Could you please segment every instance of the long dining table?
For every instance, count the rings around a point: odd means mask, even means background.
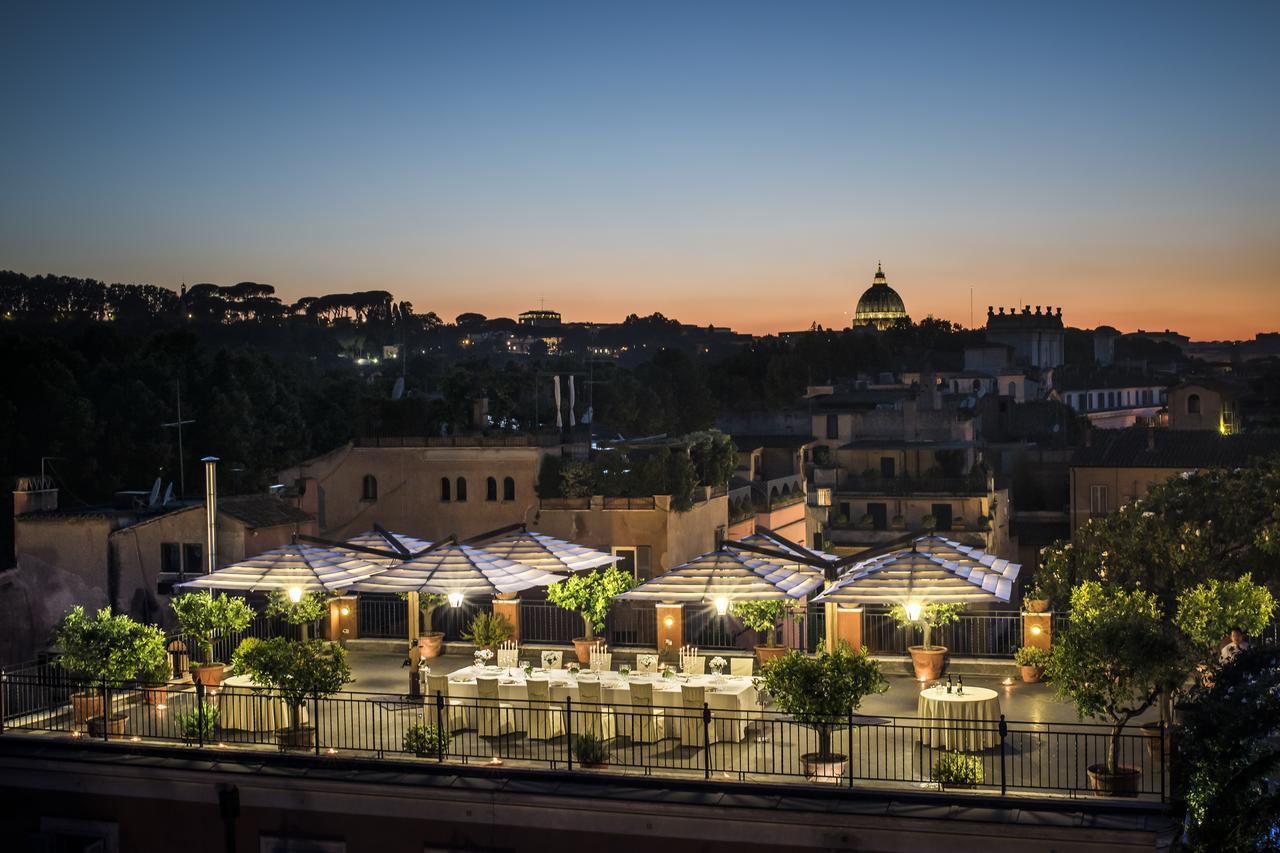
[[[758,710],[758,697],[753,677],[678,674],[667,678],[657,673],[630,672],[625,678],[614,670],[599,672],[583,670],[576,676],[564,669],[534,669],[529,678],[548,680],[551,701],[578,700],[580,681],[600,681],[602,704],[615,706],[625,712],[631,708],[629,685],[639,681],[653,684],[653,706],[669,711],[684,711],[682,685],[703,687],[705,700],[712,713],[716,741],[742,741],[745,737],[749,711]],[[527,702],[526,675],[521,668],[467,666],[449,674],[449,696],[453,698],[478,699],[477,677],[498,679],[500,701]]]

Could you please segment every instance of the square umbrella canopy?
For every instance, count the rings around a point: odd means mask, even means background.
[[[909,548],[898,549],[866,560],[850,567],[837,582],[814,600],[842,604],[973,603],[1009,602],[1021,565],[937,535],[928,535],[916,539]]]
[[[363,533],[345,540],[345,544],[351,545],[356,547],[403,553],[409,556],[415,555],[430,548],[433,543],[429,541],[403,534],[383,530],[379,528]]]
[[[321,591],[334,592],[345,590],[355,583],[373,576],[385,570],[385,566],[378,565],[355,552],[342,549],[295,543],[273,549],[177,585],[185,589],[215,589],[235,591],[264,591],[297,590],[303,592]]]
[[[434,593],[457,597],[486,597],[555,583],[565,578],[524,564],[494,556],[484,550],[446,540],[426,553],[405,560],[351,586],[352,591],[372,593]]]
[[[552,573],[569,573],[591,570],[616,563],[621,557],[532,531],[517,531],[500,538],[483,543],[482,549],[491,555],[516,562]]]
[[[647,581],[615,598],[630,600],[646,600],[660,602],[715,602],[718,608],[725,602],[802,598],[822,584],[822,575],[806,570],[797,564],[785,563],[727,546],[717,551],[704,554]]]

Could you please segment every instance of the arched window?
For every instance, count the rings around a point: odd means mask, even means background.
[[[509,476],[504,478],[503,483],[503,501],[514,501],[516,498],[516,485],[514,479]]]
[[[362,484],[362,500],[368,502],[376,501],[378,497],[378,486],[376,478],[372,474],[368,474],[363,477]]]
[[[1186,405],[1188,414],[1201,414],[1201,397],[1197,394],[1192,394],[1188,396]]]
[[[441,477],[441,492],[440,497],[441,501],[446,502],[451,501],[451,483],[450,479],[446,477]]]
[[[466,479],[462,477],[456,478],[455,499],[460,502],[465,502],[467,499],[467,483]]]
[[[495,478],[491,476],[486,479],[486,486],[485,501],[497,501],[497,482]]]

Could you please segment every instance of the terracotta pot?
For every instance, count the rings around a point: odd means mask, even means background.
[[[1043,667],[1033,666],[1020,666],[1019,668],[1023,682],[1028,683],[1037,683],[1042,680],[1044,671]]]
[[[163,704],[167,702],[168,690],[168,684],[160,685],[144,686],[142,690],[145,702],[151,705]]]
[[[438,657],[441,653],[444,637],[444,632],[434,632],[420,635],[418,639],[418,647],[420,659],[426,659]]]
[[[847,755],[839,754],[806,753],[801,756],[801,763],[802,771],[806,779],[812,782],[823,784],[842,784],[847,759]]]
[[[1024,610],[1029,613],[1043,613],[1048,612],[1050,603],[1049,599],[1024,599],[1023,604]]]
[[[70,699],[73,711],[73,722],[78,724],[83,723],[92,717],[102,716],[103,708],[103,695],[98,691],[71,693]]]
[[[1149,756],[1156,761],[1161,759],[1160,733],[1161,729],[1160,722],[1144,723],[1139,726],[1140,732],[1144,738],[1144,745]],[[1167,760],[1172,754],[1172,728],[1165,728],[1164,735],[1163,755]]]
[[[198,664],[191,667],[193,682],[202,684],[207,688],[217,688],[223,679],[225,668],[223,664],[216,663],[214,664]]]
[[[787,646],[778,646],[756,645],[755,652],[762,667],[767,662],[784,656],[789,649]]]
[[[297,728],[283,728],[276,731],[277,744],[282,751],[292,749],[311,749],[314,745],[315,728],[311,726],[304,726]]]
[[[1091,787],[1095,793],[1104,796],[1132,797],[1137,795],[1141,776],[1141,769],[1121,766],[1114,774],[1107,772],[1105,764],[1088,765],[1087,774]]]
[[[102,738],[104,734],[108,737],[113,736],[124,736],[129,717],[126,712],[119,712],[104,718],[101,714],[87,719],[89,735],[94,738]]]
[[[583,664],[590,664],[590,651],[601,642],[598,638],[589,639],[583,638],[574,638],[573,641],[575,648],[575,652],[579,662]]]
[[[931,646],[927,649],[923,646],[910,646],[908,650],[912,660],[915,676],[918,681],[932,681],[938,679],[942,673],[948,648],[940,646]]]

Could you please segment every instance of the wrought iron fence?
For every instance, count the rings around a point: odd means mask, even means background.
[[[931,635],[931,643],[946,646],[950,655],[958,657],[1010,657],[1022,644],[1022,615],[1015,611],[980,614],[962,614],[951,624],[934,629]],[[909,646],[918,644],[921,639],[914,627],[902,627],[885,612],[868,611],[864,615],[863,628],[864,644],[871,653],[906,653]]]
[[[312,697],[293,709],[273,690],[174,684],[162,693],[137,685],[75,685],[65,680],[57,691],[33,675],[5,675],[4,697],[17,697],[17,704],[0,708],[0,735],[19,732],[158,743],[185,743],[196,748],[260,747],[269,750],[299,749],[375,760],[390,758],[460,763],[479,762],[580,769],[582,736],[591,733],[604,744],[606,754],[593,756],[612,773],[662,773],[747,782],[821,782],[833,785],[918,788],[925,783],[943,784],[936,777],[943,755],[961,756],[971,769],[970,778],[947,780],[962,789],[986,793],[1031,792],[1084,793],[1096,788],[1092,769],[1105,765],[1112,738],[1109,726],[1006,721],[960,721],[850,715],[827,722],[826,736],[786,715],[768,710],[729,710],[709,707],[699,691],[681,691],[674,706],[584,704],[568,698],[537,702],[516,699],[488,700],[440,695],[421,700],[394,694],[344,692],[330,697]],[[1136,771],[1128,777],[1135,795],[1164,801],[1167,791],[1166,738],[1130,728],[1119,736],[1118,765]],[[437,740],[407,738],[418,726],[433,726],[448,736]],[[824,739],[834,758],[817,758]]]

